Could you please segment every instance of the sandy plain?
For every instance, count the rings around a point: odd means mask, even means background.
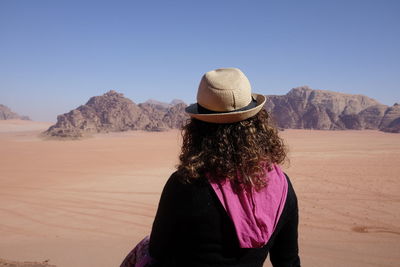
[[[149,233],[163,185],[174,170],[180,145],[180,133],[176,131],[151,133],[143,132],[132,132],[101,134],[89,139],[64,141],[44,140],[36,136],[51,124],[26,121],[0,121],[0,258],[22,261],[42,262],[46,261],[59,267],[109,267],[118,266],[126,255],[140,239]],[[300,207],[299,240],[302,266],[400,266],[400,135],[371,131],[340,131],[286,130],[280,134],[288,145],[290,162],[282,166],[290,177],[297,193]],[[265,266],[270,266],[267,259]]]

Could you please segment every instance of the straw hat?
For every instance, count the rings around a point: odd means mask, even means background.
[[[264,106],[266,99],[264,95],[256,94],[252,94],[251,90],[251,86],[249,81],[242,71],[236,68],[222,68],[207,72],[202,78],[198,89],[197,98],[197,103],[191,105],[186,108],[186,112],[192,117],[206,122],[215,123],[231,123],[241,121],[256,115]]]

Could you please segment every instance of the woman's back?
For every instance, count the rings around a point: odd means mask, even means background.
[[[269,251],[271,260],[275,266],[300,266],[297,243],[297,226],[298,222],[297,209],[297,199],[289,180],[286,200],[284,208],[274,232],[266,245],[261,248],[240,248],[234,225],[207,179],[199,179],[192,183],[184,183],[182,178],[175,172],[169,179],[163,191],[151,234],[150,245],[150,254],[159,261],[159,266],[262,266]]]

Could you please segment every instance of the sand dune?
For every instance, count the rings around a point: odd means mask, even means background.
[[[129,132],[97,135],[93,138],[75,141],[63,141],[43,140],[35,136],[50,125],[31,122],[24,126],[0,122],[0,257],[13,260],[42,262],[46,260],[59,267],[117,266],[133,246],[150,231],[162,187],[174,168],[179,150],[180,135],[178,131],[148,133],[144,132]],[[397,266],[400,261],[400,196],[400,136],[376,131],[323,131],[289,130],[282,133],[290,149],[290,163],[283,166],[293,181],[299,199],[300,211],[300,247],[303,266]]]

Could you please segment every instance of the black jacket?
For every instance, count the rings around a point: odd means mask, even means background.
[[[300,267],[300,260],[298,254],[298,210],[297,199],[289,179],[285,173],[288,183],[288,194],[284,208],[275,230],[267,244],[262,248],[252,248],[248,249],[240,248],[234,227],[232,222],[209,183],[204,179],[199,179],[189,184],[181,182],[177,173],[173,173],[167,182],[162,193],[157,213],[154,221],[150,238],[150,255],[158,261],[157,266],[184,266],[197,267],[213,266],[262,267],[269,251],[271,261],[274,267]]]

